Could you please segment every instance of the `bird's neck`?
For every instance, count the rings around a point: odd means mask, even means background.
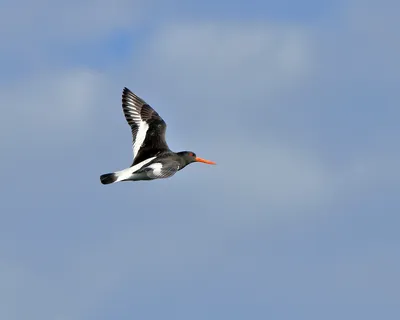
[[[178,152],[177,155],[178,155],[177,159],[180,164],[180,169],[182,169],[190,163],[186,157],[185,158],[184,152]]]

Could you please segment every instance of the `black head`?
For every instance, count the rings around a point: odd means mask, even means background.
[[[194,152],[188,151],[182,151],[184,152],[179,152],[178,155],[185,161],[185,165],[195,162],[200,162],[208,164],[212,164],[215,165],[216,163],[212,161],[207,160],[197,157],[197,156]]]

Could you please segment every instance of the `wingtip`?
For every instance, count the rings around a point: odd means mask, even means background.
[[[124,87],[122,91],[122,98],[123,104],[124,102],[128,97],[133,95],[132,91],[126,87]]]

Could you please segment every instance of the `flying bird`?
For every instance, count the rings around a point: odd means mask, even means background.
[[[215,165],[215,162],[207,160],[197,157],[195,153],[190,151],[183,151],[176,153],[170,150],[165,139],[166,123],[152,107],[142,99],[125,87],[122,94],[122,106],[125,117],[132,130],[133,142],[133,162],[130,167],[120,171],[104,174],[99,177],[102,184],[108,184],[123,181],[151,180],[170,177],[191,163],[198,162]]]

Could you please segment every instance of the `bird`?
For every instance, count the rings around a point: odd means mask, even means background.
[[[122,92],[122,107],[125,118],[131,128],[132,134],[133,161],[130,167],[122,170],[110,173],[102,174],[100,178],[101,183],[105,185],[123,181],[145,181],[170,177],[190,164],[195,162],[199,162],[215,166],[215,162],[198,157],[194,152],[190,151],[172,152],[168,146],[165,136],[167,125],[160,115],[146,102],[125,86]]]

